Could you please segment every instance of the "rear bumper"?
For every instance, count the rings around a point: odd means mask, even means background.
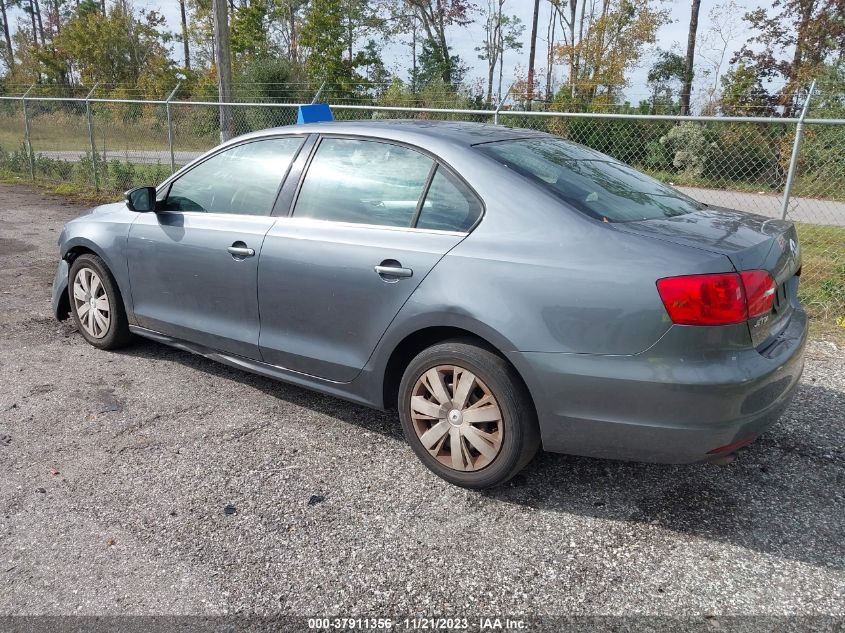
[[[801,309],[794,311],[789,324],[774,344],[762,352],[751,349],[702,353],[694,349],[680,357],[677,351],[686,333],[676,325],[651,350],[635,356],[603,356],[544,353],[517,353],[511,358],[528,385],[536,404],[544,449],[548,451],[605,458],[672,463],[687,463],[708,459],[710,451],[759,434],[778,419],[790,401],[802,371],[808,319]]]

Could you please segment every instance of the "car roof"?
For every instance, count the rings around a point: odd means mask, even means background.
[[[261,136],[282,132],[301,132],[331,134],[342,134],[370,136],[414,144],[425,145],[427,140],[437,142],[461,145],[466,147],[482,143],[536,137],[548,137],[546,133],[531,130],[481,123],[416,119],[393,119],[377,120],[337,121],[301,124],[262,130],[247,136]]]

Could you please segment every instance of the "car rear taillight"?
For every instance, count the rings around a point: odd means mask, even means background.
[[[761,270],[754,270],[750,271],[745,271],[740,273],[745,291],[748,307],[748,318],[754,318],[766,314],[771,310],[775,300],[777,288],[775,281],[768,272]]]
[[[775,282],[766,271],[756,270],[739,273],[729,273],[694,275],[665,278],[657,281],[657,288],[666,309],[673,323],[683,325],[725,325],[739,323],[760,315],[771,309],[774,299]]]

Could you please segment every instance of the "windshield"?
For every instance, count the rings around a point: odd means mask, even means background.
[[[679,216],[705,207],[704,205],[644,174],[599,152],[563,140],[541,138],[494,142],[476,145],[477,149],[550,191],[562,200],[584,213],[605,222],[622,222]]]

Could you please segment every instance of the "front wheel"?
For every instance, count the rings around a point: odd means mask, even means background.
[[[119,291],[112,276],[102,259],[95,255],[86,253],[79,256],[74,260],[70,270],[68,291],[73,318],[78,330],[90,344],[101,349],[111,350],[125,346],[131,339],[127,317]]]
[[[479,346],[461,341],[449,341],[427,348],[411,361],[402,378],[399,395],[400,418],[405,436],[414,451],[427,467],[440,477],[454,484],[470,488],[487,488],[506,482],[524,467],[534,456],[539,446],[539,431],[532,402],[516,372],[503,358]]]

